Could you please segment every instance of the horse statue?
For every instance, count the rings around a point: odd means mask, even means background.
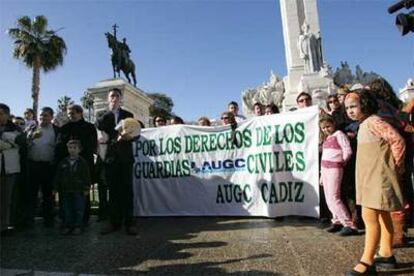
[[[133,61],[129,57],[128,53],[123,53],[125,46],[115,38],[115,36],[107,32],[105,35],[107,39],[108,43],[108,47],[112,50],[111,56],[111,60],[113,69],[114,78],[120,77],[120,71],[122,71],[127,79],[130,84],[131,80],[129,76],[131,74],[133,81],[134,86],[136,86],[135,65]]]

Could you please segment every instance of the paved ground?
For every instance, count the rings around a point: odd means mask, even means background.
[[[156,275],[219,275],[223,274],[238,275],[341,275],[352,267],[361,255],[364,235],[343,238],[324,232],[315,220],[308,219],[290,218],[280,221],[269,219],[223,218],[173,218],[138,219],[139,235],[135,237],[125,235],[123,231],[105,236],[98,235],[100,224],[93,222],[82,236],[60,236],[57,229],[45,229],[39,221],[34,230],[19,232],[16,236],[1,238],[1,276],[16,275],[137,275],[141,274]],[[400,264],[399,268],[381,275],[414,275],[414,246],[398,249],[394,252]],[[410,236],[414,237],[414,229],[410,229]]]

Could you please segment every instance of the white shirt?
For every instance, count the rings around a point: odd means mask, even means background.
[[[34,125],[36,125],[36,121],[34,120],[26,120],[25,123],[24,129],[27,130]]]
[[[115,126],[118,122],[119,114],[119,108],[111,111],[113,112],[115,119]]]
[[[235,114],[235,119],[237,123],[240,123],[244,121],[245,119],[246,121],[246,117],[245,117],[242,115],[238,115],[240,114],[236,115]]]
[[[56,141],[55,132],[51,123],[46,127],[40,127],[41,136],[33,140],[31,145],[29,148],[28,156],[30,160],[35,161],[41,161],[50,162],[54,160]]]

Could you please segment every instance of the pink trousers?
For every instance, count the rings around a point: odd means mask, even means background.
[[[329,209],[333,216],[332,221],[333,224],[341,224],[352,228],[356,228],[349,213],[341,199],[341,187],[343,172],[343,168],[327,168],[321,167],[321,175],[325,196],[327,205]]]

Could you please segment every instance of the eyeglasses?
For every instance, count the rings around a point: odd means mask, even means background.
[[[221,117],[222,120],[228,120],[230,118],[228,117]]]
[[[302,103],[303,102],[308,102],[312,100],[309,98],[300,98],[302,99],[298,99],[298,102]]]

